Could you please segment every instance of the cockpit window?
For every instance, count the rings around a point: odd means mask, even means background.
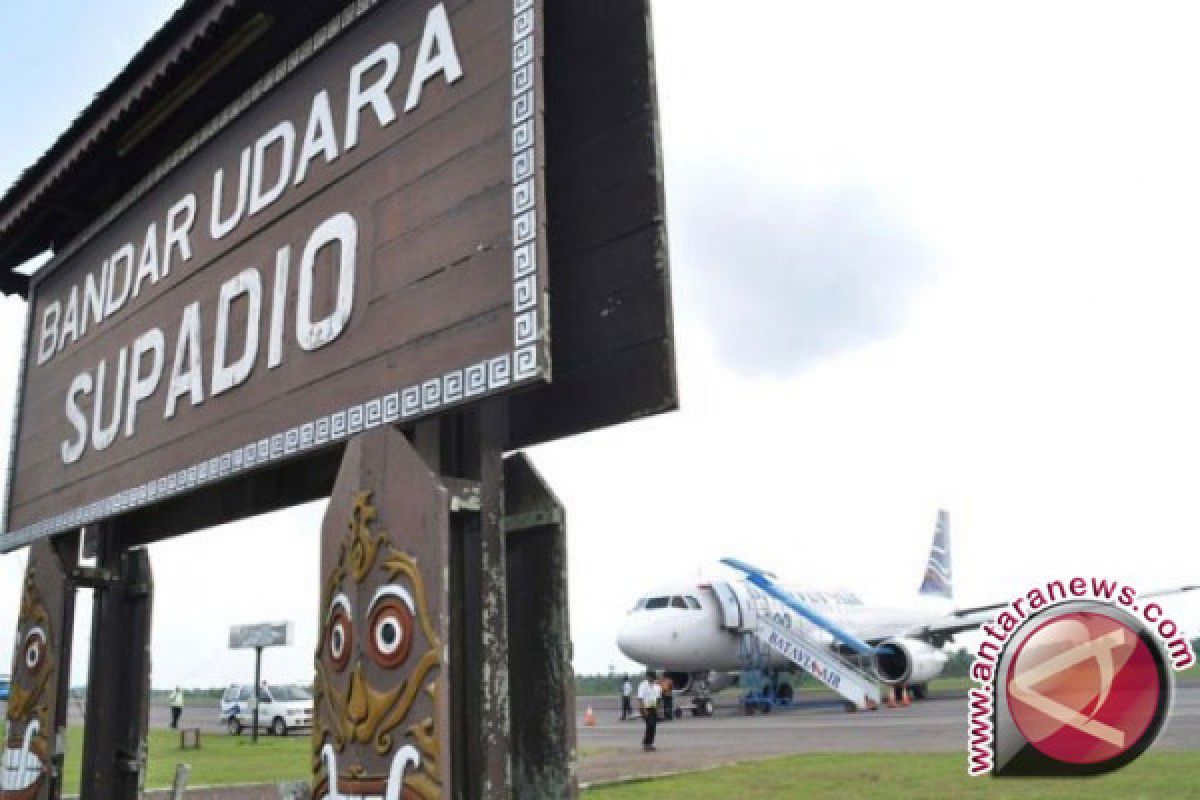
[[[644,608],[647,610],[654,610],[666,608],[668,606],[670,597],[654,597],[647,599]]]
[[[701,606],[698,600],[694,597],[689,595],[684,598],[689,608],[695,610],[700,610]]]
[[[671,607],[676,608],[683,609],[687,609],[688,607],[684,600],[681,596],[673,596],[671,599]]]

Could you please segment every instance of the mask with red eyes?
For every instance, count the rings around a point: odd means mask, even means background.
[[[50,543],[43,541],[31,545],[24,582],[19,616],[7,713],[7,737],[4,748],[4,769],[0,774],[0,797],[4,800],[35,800],[45,796],[49,789],[47,775],[52,755],[50,751],[56,709],[62,648],[60,637],[67,594],[64,574]]]
[[[446,607],[441,584],[432,592],[426,581],[445,575],[445,539],[421,526],[422,509],[381,496],[382,509],[376,507],[372,491],[338,492],[343,482],[340,477],[324,525],[320,635],[316,657],[313,759],[315,798],[363,797],[384,800],[431,800],[442,797],[447,755],[444,751],[447,706],[442,689]],[[347,463],[362,457],[355,442],[348,449]],[[444,503],[444,497],[435,493],[434,500]]]

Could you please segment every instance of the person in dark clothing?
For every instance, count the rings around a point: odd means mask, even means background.
[[[640,683],[638,691],[639,707],[645,722],[645,731],[642,744],[645,751],[650,752],[656,749],[654,743],[658,718],[658,708],[661,690],[653,670],[648,670],[645,679]]]
[[[169,699],[172,717],[170,727],[173,729],[177,728],[183,711],[184,703],[184,694],[180,687],[176,687],[175,691],[171,694]]]

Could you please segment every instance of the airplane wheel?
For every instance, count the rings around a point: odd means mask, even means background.
[[[714,712],[714,702],[710,699],[704,699],[701,704],[702,714],[709,717],[713,716]]]
[[[789,704],[794,700],[793,688],[788,684],[783,684],[779,687],[778,694],[779,699]]]
[[[913,699],[918,701],[926,699],[927,695],[927,684],[916,684],[909,687]]]
[[[857,712],[857,705],[851,702],[845,702],[844,707],[846,713],[853,713]]]

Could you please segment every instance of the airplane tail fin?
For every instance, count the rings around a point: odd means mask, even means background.
[[[932,544],[925,569],[923,580],[918,591],[922,595],[948,599],[953,599],[952,561],[947,511],[939,510]]]

